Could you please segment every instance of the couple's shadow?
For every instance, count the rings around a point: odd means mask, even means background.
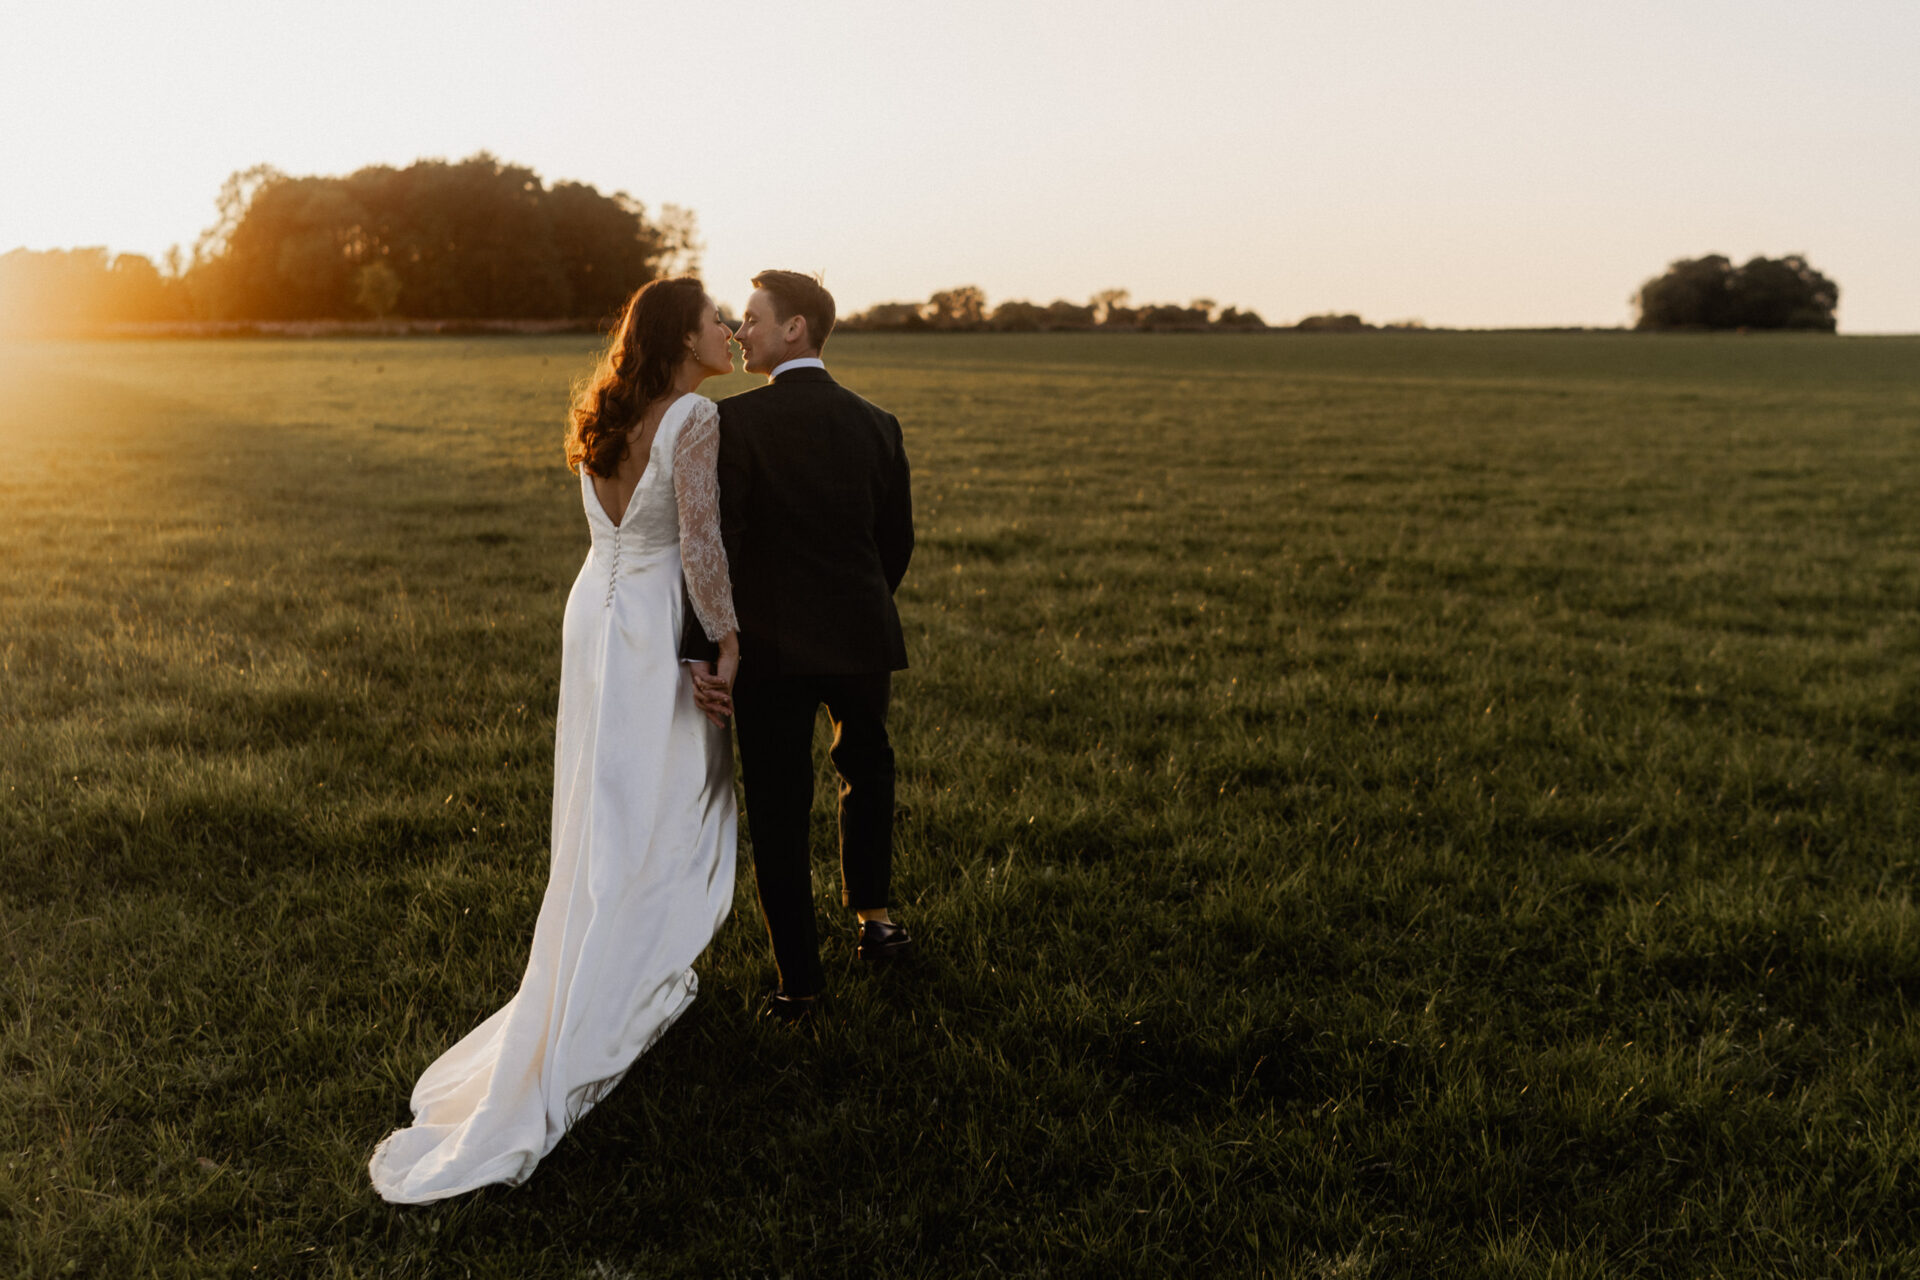
[[[609,1173],[677,1186],[689,1173],[708,1183],[716,1171],[731,1170],[751,1184],[788,1175],[775,1154],[822,1124],[858,1123],[858,1112],[880,1120],[876,1105],[897,1092],[905,1074],[947,1042],[941,1027],[964,1013],[951,988],[955,975],[925,956],[874,973],[849,964],[814,1015],[792,1026],[761,1016],[764,990],[706,981],[690,1009],[636,1063],[619,1085],[575,1125],[522,1190],[561,1188],[582,1182],[604,1188]]]

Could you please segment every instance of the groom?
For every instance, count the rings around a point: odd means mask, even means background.
[[[769,375],[767,385],[720,401],[719,491],[722,531],[740,624],[741,663],[732,695],[760,902],[779,971],[779,986],[762,1013],[785,1022],[805,1017],[824,988],[811,890],[809,831],[814,778],[812,736],[817,709],[824,704],[834,729],[830,757],[839,775],[839,832],[843,901],[860,919],[859,958],[868,963],[903,958],[912,939],[888,917],[895,776],[886,723],[892,672],[907,667],[903,634],[892,596],[907,568],[914,542],[908,464],[897,419],[836,383],[819,357],[835,322],[835,301],[815,278],[787,270],[757,274],[738,332],[747,371]],[[703,710],[727,711],[727,694],[704,661],[712,655],[697,625],[683,636],[683,656],[696,660],[695,680]]]

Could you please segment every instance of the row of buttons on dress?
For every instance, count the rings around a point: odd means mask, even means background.
[[[606,608],[610,609],[613,602],[620,564],[622,546],[621,539],[624,525],[615,525],[611,561],[608,579],[606,599]]]

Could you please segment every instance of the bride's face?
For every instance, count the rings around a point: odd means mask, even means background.
[[[707,373],[724,374],[732,371],[731,331],[722,318],[716,305],[710,297],[703,302],[703,323],[693,336],[693,358]]]

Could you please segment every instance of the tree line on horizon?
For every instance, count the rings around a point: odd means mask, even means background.
[[[564,181],[547,185],[531,170],[482,153],[461,161],[422,160],[403,168],[371,165],[345,177],[292,177],[265,165],[236,173],[221,187],[217,218],[185,256],[176,245],[159,265],[139,254],[110,255],[104,248],[13,252],[0,256],[0,328],[21,332],[85,332],[127,322],[411,319],[602,320],[614,314],[637,287],[664,273],[693,266],[699,248],[693,214],[666,204],[656,218],[625,192],[605,195],[589,184]]]
[[[1024,300],[1007,300],[989,310],[985,292],[973,284],[934,292],[925,303],[885,302],[845,317],[839,324],[850,331],[881,332],[1024,332],[1091,330],[1178,331],[1259,331],[1268,327],[1257,313],[1232,306],[1221,308],[1211,299],[1199,298],[1183,306],[1164,302],[1132,307],[1129,290],[1111,289],[1098,292],[1083,305],[1060,299],[1043,306]]]
[[[1160,303],[1130,306],[1130,290],[1110,289],[1095,294],[1083,305],[1060,299],[1043,306],[1021,299],[1009,300],[989,309],[984,291],[972,285],[934,292],[925,303],[886,302],[845,317],[839,324],[846,330],[868,332],[1044,332],[1067,331],[1139,332],[1261,332],[1286,330],[1328,333],[1426,330],[1423,320],[1405,320],[1376,325],[1351,312],[1311,314],[1290,325],[1269,325],[1257,312],[1199,297],[1185,305]]]
[[[841,323],[847,330],[873,332],[1038,332],[1051,331],[1244,332],[1278,328],[1325,333],[1426,330],[1424,322],[1410,319],[1377,326],[1352,313],[1316,313],[1287,326],[1269,326],[1257,313],[1202,298],[1183,305],[1159,303],[1131,307],[1127,290],[1111,289],[1095,294],[1084,305],[1058,299],[1044,306],[1016,298],[989,309],[985,293],[975,285],[937,291],[924,302],[886,302],[846,317]],[[1665,273],[1646,282],[1635,296],[1639,330],[1736,330],[1791,329],[1835,332],[1839,286],[1796,254],[1772,260],[1758,255],[1740,267],[1721,254],[1673,261]]]
[[[653,218],[637,199],[572,181],[545,184],[535,172],[483,152],[461,161],[421,160],[403,168],[369,166],[344,177],[293,177],[264,165],[233,174],[218,193],[216,219],[186,255],[176,245],[160,262],[95,247],[0,254],[0,333],[80,334],[126,324],[204,321],[551,320],[605,326],[635,289],[665,273],[696,268],[699,245],[694,214],[669,203]],[[1084,302],[1009,300],[990,308],[980,287],[967,285],[936,292],[924,302],[886,302],[843,318],[844,329],[873,332],[1258,332],[1272,329],[1257,312],[1208,300],[1133,305],[1126,289],[1105,289]],[[1676,261],[1635,293],[1638,330],[1835,329],[1839,287],[1798,254],[1739,265],[1718,254]],[[1313,333],[1426,328],[1419,320],[1376,326],[1352,314],[1327,313],[1281,327]]]
[[[1083,305],[1060,299],[1043,306],[1025,300],[1009,300],[989,309],[984,291],[971,285],[937,291],[922,303],[888,302],[848,316],[839,322],[842,329],[863,332],[1226,332],[1231,333],[1292,331],[1316,333],[1355,333],[1385,331],[1426,331],[1429,327],[1417,318],[1375,325],[1354,313],[1320,313],[1307,316],[1291,324],[1269,325],[1258,313],[1200,297],[1184,305],[1157,302],[1133,307],[1128,289],[1110,289],[1095,294]]]

